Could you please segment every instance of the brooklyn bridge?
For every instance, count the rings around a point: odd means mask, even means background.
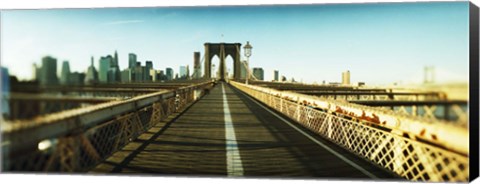
[[[199,78],[158,82],[97,84],[77,86],[39,86],[18,83],[12,85],[9,102],[10,118],[2,122],[2,167],[4,172],[58,172],[95,174],[116,173],[182,175],[193,174],[198,175],[244,177],[252,176],[291,177],[363,178],[424,181],[469,181],[469,136],[467,108],[467,96],[453,98],[455,91],[444,91],[433,88],[400,88],[323,84],[310,84],[257,80],[248,66],[245,77],[241,75],[241,68],[245,64],[240,61],[242,47],[240,43],[204,43],[205,51],[202,58],[203,76]],[[217,78],[212,76],[212,59],[216,55],[220,60]],[[233,58],[233,75],[227,75],[226,56]],[[245,47],[247,54],[251,48]]]

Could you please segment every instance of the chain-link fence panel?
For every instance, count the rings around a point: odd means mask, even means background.
[[[447,181],[464,182],[469,180],[469,163],[468,154],[459,153],[425,141],[414,137],[405,136],[402,131],[393,130],[383,127],[376,123],[354,118],[333,112],[308,106],[305,104],[295,102],[291,99],[285,99],[277,95],[268,94],[264,92],[253,89],[245,85],[238,84],[233,82],[232,84],[239,89],[270,107],[294,120],[303,126],[323,137],[341,146],[355,154],[380,166],[395,173],[404,178],[415,181]]]
[[[176,112],[181,112],[190,104],[200,98],[193,98],[195,92],[203,96],[203,88],[212,84],[208,82],[187,87],[183,87],[173,91],[154,93],[119,102],[110,102],[85,109],[80,109],[53,115],[30,121],[39,121],[26,123],[21,121],[9,122],[2,122],[2,131],[4,142],[9,143],[2,145],[2,172],[83,172],[87,171],[120,149],[159,122]],[[28,131],[33,137],[27,137]],[[103,120],[95,123],[96,119]]]

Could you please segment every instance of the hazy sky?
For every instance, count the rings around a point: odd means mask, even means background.
[[[245,44],[249,40],[253,48],[250,59],[251,67],[263,67],[265,71],[265,79],[272,80],[274,68],[283,75],[307,82],[340,81],[342,71],[350,70],[353,82],[363,81],[369,84],[388,84],[394,82],[423,82],[423,70],[426,65],[435,65],[436,81],[468,81],[468,2],[438,2],[436,3],[397,3],[363,4],[264,6],[147,8],[65,9],[39,10],[6,10],[1,12],[1,65],[9,68],[10,72],[22,79],[32,78],[32,63],[40,64],[43,56],[50,55],[58,59],[57,67],[60,71],[62,61],[69,60],[71,70],[84,72],[90,64],[90,57],[94,56],[97,69],[99,57],[114,53],[117,49],[121,69],[128,67],[128,53],[136,53],[139,61],[152,60],[156,69],[172,67],[177,73],[180,65],[193,65],[193,51],[200,51],[203,57],[205,42],[238,42]],[[232,67],[231,59],[226,66]],[[213,62],[218,66],[218,60]]]

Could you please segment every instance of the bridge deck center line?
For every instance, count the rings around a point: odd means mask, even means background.
[[[228,176],[243,176],[244,172],[243,171],[243,167],[240,154],[239,151],[234,128],[231,117],[228,102],[223,82],[222,84],[223,103],[224,111],[225,130],[226,146],[227,171]]]

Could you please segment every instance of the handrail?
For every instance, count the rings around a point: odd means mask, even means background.
[[[457,144],[468,144],[468,130],[465,138],[459,137],[456,133],[464,131],[456,126],[447,126],[443,124],[436,124],[429,119],[406,116],[397,116],[395,124],[379,124],[372,120],[357,119],[351,114],[352,110],[361,109],[364,113],[375,114],[378,119],[395,118],[395,114],[391,112],[380,110],[374,108],[319,98],[315,98],[293,93],[287,93],[251,85],[247,85],[231,81],[233,86],[295,121],[300,125],[355,154],[361,158],[368,160],[407,179],[415,181],[447,181],[464,182],[469,180],[469,159],[468,154],[461,153],[462,150],[452,150],[452,148],[460,148],[450,145],[456,142],[441,140],[444,142],[427,143],[424,139],[420,140],[415,137],[404,136],[415,127],[436,127],[430,132],[437,133],[451,129],[452,134],[437,134],[454,139],[461,139]]]
[[[417,137],[465,155],[469,155],[469,132],[467,128],[454,124],[449,123],[443,120],[437,120],[433,121],[430,119],[421,117],[398,114],[393,111],[385,109],[381,109],[367,106],[329,99],[285,91],[281,91],[258,86],[248,85],[232,81],[230,83],[249,88],[268,94],[293,101],[293,102],[307,104],[316,108],[323,109],[330,112],[341,112],[346,115],[354,117],[376,117],[378,125],[394,130],[397,134],[402,135],[406,133],[414,137]]]
[[[43,116],[37,117],[27,120],[22,120],[2,121],[0,125],[3,138],[3,141],[9,141],[5,144],[9,145],[8,151],[15,152],[23,148],[30,147],[37,144],[41,141],[53,137],[57,137],[66,135],[76,130],[84,130],[113,118],[116,116],[123,114],[151,105],[155,102],[165,99],[173,97],[178,93],[180,93],[204,87],[205,86],[211,84],[211,82],[204,82],[202,83],[181,87],[175,90],[162,91],[143,95],[120,101],[113,101],[90,106],[81,108],[68,110]]]

